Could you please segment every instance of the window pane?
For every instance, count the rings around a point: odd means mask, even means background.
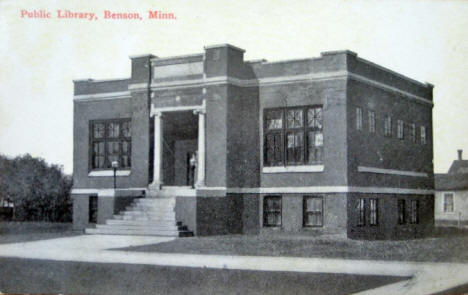
[[[107,146],[108,148],[107,150],[108,154],[118,154],[119,152],[119,142],[115,141],[111,141],[113,142],[107,142]]]
[[[416,138],[416,126],[413,122],[411,125],[410,123],[410,140],[413,142],[415,142]]]
[[[303,110],[301,109],[293,109],[291,110],[287,110],[287,128],[298,128],[303,127]]]
[[[104,146],[104,142],[95,142],[93,145],[93,150],[95,155],[104,155],[105,153]]]
[[[110,138],[114,138],[119,137],[119,133],[120,127],[119,123],[108,123],[107,128],[108,126],[108,137]]]
[[[400,224],[404,224],[405,222],[405,204],[405,200],[401,199],[402,200],[398,200],[398,223]]]
[[[129,153],[130,153],[130,142],[128,141],[123,141],[122,144],[122,153],[126,154]]]
[[[369,219],[370,225],[377,225],[378,212],[377,199],[370,199],[370,215]]]
[[[309,108],[308,111],[307,115],[308,117],[308,127],[313,127],[321,130],[322,128],[322,108],[320,107],[316,107],[314,108]]]
[[[270,166],[281,165],[283,161],[282,142],[281,137],[282,139],[281,133],[272,133],[266,135],[265,150],[265,164],[266,166]]]
[[[322,132],[318,132],[310,131],[312,132],[308,132],[308,139],[307,143],[308,149],[308,163],[312,164],[315,163],[321,163],[322,161],[323,147],[323,134]]]
[[[418,200],[411,200],[411,217],[410,222],[413,224],[417,224],[418,222]]]
[[[127,122],[123,122],[122,125],[122,136],[127,137],[131,137],[131,124],[128,120]]]
[[[120,167],[124,168],[128,168],[131,167],[131,160],[130,153],[126,154],[122,154],[120,158],[121,158],[120,163]]]
[[[422,144],[426,144],[427,139],[426,136],[426,130],[425,126],[421,126],[420,131],[421,138],[421,142]]]
[[[365,199],[361,198],[359,198],[357,204],[357,208],[356,208],[358,220],[357,225],[360,226],[364,226],[365,224]]]
[[[105,134],[105,125],[102,123],[95,123],[93,126],[93,137],[97,139],[100,138],[104,138]]]
[[[444,194],[444,212],[453,212],[454,210],[454,205],[453,194],[449,193],[451,194]]]
[[[397,123],[397,136],[399,139],[403,139],[404,137],[404,122],[402,120],[398,120]]]
[[[266,128],[270,130],[273,129],[282,129],[283,127],[283,111],[281,110],[270,110],[266,112],[266,124],[267,124]]]
[[[387,136],[391,136],[392,130],[392,121],[390,116],[386,116],[385,118],[384,127],[384,134]]]
[[[296,132],[292,133],[288,133],[287,136],[287,162],[290,163],[302,163],[303,161],[303,132]]]
[[[375,113],[373,111],[369,111],[368,113],[369,121],[369,132],[371,133],[375,133]]]
[[[362,130],[362,109],[360,108],[356,108],[356,129],[358,130]]]

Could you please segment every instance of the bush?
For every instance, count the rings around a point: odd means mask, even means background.
[[[11,159],[0,155],[0,199],[8,199],[12,201],[15,209],[14,220],[19,221],[37,221],[60,222],[71,222],[72,218],[72,204],[70,194],[72,183],[72,178],[64,174],[61,166],[55,165],[50,165],[40,158],[34,158],[28,154]]]

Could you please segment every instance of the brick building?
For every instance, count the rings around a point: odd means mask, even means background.
[[[184,232],[205,235],[236,233],[254,234],[272,231],[345,232],[352,238],[369,238],[386,239],[418,236],[433,225],[434,190],[432,128],[432,85],[418,82],[358,57],[355,53],[348,51],[324,52],[317,58],[271,62],[263,60],[245,61],[243,49],[226,44],[204,47],[204,53],[164,58],[148,55],[131,57],[131,78],[115,80],[74,80],[74,186],[72,191],[74,204],[74,228],[81,229],[97,224],[89,233],[179,234]],[[112,163],[117,166],[115,190]]]

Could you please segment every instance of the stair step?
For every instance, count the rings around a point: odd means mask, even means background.
[[[132,212],[151,213],[161,213],[174,214],[176,210],[172,209],[166,209],[162,208],[154,209],[148,209],[134,208],[130,208],[120,212]]]
[[[125,216],[146,217],[152,217],[171,218],[175,218],[175,213],[162,213],[144,212],[126,212],[126,211],[121,213],[118,215]]]
[[[157,222],[159,221],[164,222],[162,221],[173,222],[173,224],[176,220],[175,218],[165,217],[161,217],[143,216],[124,216],[121,218],[117,220],[124,220],[129,221],[127,220],[144,221],[152,221]]]
[[[84,231],[88,234],[98,234],[121,235],[139,235],[162,236],[167,236],[182,237],[193,236],[193,232],[185,231],[172,231],[150,230],[144,230],[126,229],[128,230],[120,229],[98,229],[88,228]]]
[[[172,206],[158,206],[140,205],[131,205],[133,206],[128,206],[124,209],[127,211],[174,211],[176,207]]]
[[[175,204],[176,202],[175,198],[146,198],[142,199],[138,199],[137,198],[136,203],[143,204]]]
[[[113,219],[108,219],[105,224],[97,224],[94,228],[88,228],[84,231],[88,234],[128,235],[172,236],[179,237],[193,236],[193,232],[189,231],[187,227],[180,222],[176,221],[175,206],[175,198],[152,198],[150,199],[140,198],[136,200],[123,211],[113,216]]]
[[[159,226],[182,226],[182,222],[176,222],[172,220],[170,221],[156,221],[146,220],[142,221],[138,220],[124,220],[108,219],[110,220],[106,220],[106,224],[111,225],[133,225],[138,226],[138,225]]]
[[[179,226],[171,225],[173,226],[160,225],[156,226],[152,225],[131,225],[133,224],[127,225],[119,225],[111,224],[113,225],[103,224],[97,224],[96,227],[98,229],[112,229],[133,230],[145,230],[166,231],[182,231],[187,230],[187,226]]]

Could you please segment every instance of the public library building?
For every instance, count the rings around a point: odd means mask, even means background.
[[[131,78],[111,80],[74,80],[74,123],[73,220],[75,229],[86,229],[86,233],[176,235],[262,234],[275,231],[296,232],[313,235],[318,232],[345,233],[351,238],[376,239],[418,238],[433,227],[434,192],[432,124],[432,85],[418,82],[361,58],[351,51],[323,52],[320,57],[274,62],[262,60],[244,61],[244,50],[228,44],[206,46],[203,53],[164,58],[148,55],[131,57]]]

